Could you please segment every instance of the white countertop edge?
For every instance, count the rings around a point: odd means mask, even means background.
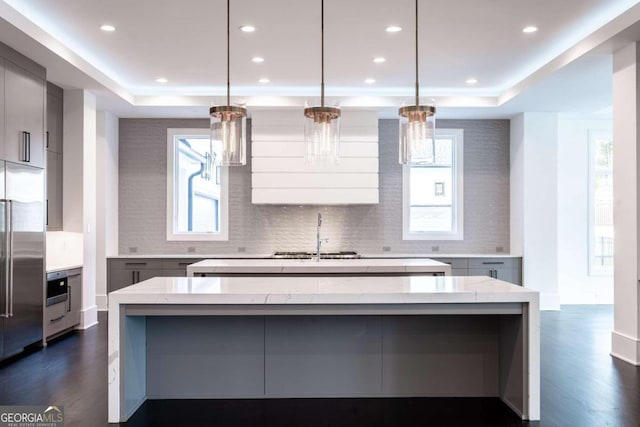
[[[179,259],[271,259],[273,253],[263,254],[247,254],[243,253],[231,254],[195,254],[127,254],[107,256],[107,259],[131,259],[139,258],[162,259],[176,258]],[[366,259],[387,258],[399,258],[403,259],[408,258],[520,258],[522,255],[500,253],[490,254],[458,254],[436,253],[362,253],[361,256]]]
[[[416,288],[408,291],[407,282],[411,283],[412,279],[397,276],[380,278],[303,278],[254,278],[250,277],[226,278],[155,278],[109,293],[109,304],[161,304],[274,305],[299,304],[305,305],[334,304],[421,304],[444,303],[527,303],[539,300],[538,291],[511,284],[500,280],[479,276],[457,277],[422,277],[417,279]]]
[[[46,269],[46,273],[59,272],[57,271],[71,270],[79,268],[83,268],[83,264],[65,264],[63,265],[57,265],[47,266]]]

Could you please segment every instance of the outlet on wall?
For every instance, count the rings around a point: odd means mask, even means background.
[[[194,253],[196,252],[196,248],[194,247],[188,247],[187,250],[188,253]]]
[[[432,246],[431,248],[432,252],[438,252],[439,250],[439,246]]]
[[[383,246],[382,248],[383,252],[391,252],[391,247],[389,246]]]
[[[246,247],[240,246],[241,247],[237,247],[237,252],[242,253],[246,252]]]
[[[129,247],[129,253],[136,253],[138,252],[138,248],[136,247]]]

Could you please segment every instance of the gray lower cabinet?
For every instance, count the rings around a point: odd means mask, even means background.
[[[521,285],[521,267],[520,258],[501,258],[469,258],[469,275],[484,275],[516,284]]]
[[[446,263],[452,266],[452,276],[486,276],[491,277],[519,285],[522,285],[521,272],[521,257],[469,257],[467,258],[433,258],[434,260]]]
[[[186,277],[186,270],[188,265],[202,260],[202,258],[110,258],[108,261],[108,293],[153,277]]]
[[[126,258],[128,259],[109,259],[108,274],[108,293],[150,278],[162,276],[162,259]]]
[[[44,318],[45,324],[45,334],[47,338],[57,336],[72,329],[80,323],[82,294],[82,268],[67,270],[67,300],[50,306],[46,306]]]

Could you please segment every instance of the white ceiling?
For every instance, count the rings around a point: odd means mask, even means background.
[[[610,49],[590,50],[606,43],[636,22],[637,0],[420,0],[420,80],[423,95],[435,96],[444,111],[456,117],[508,116],[516,111],[597,111],[610,103]],[[50,80],[66,88],[86,88],[98,92],[101,105],[123,116],[205,116],[208,104],[221,101],[225,82],[225,0],[160,1],[156,0],[0,0],[0,17],[10,25],[0,26],[0,39],[47,66]],[[371,106],[386,114],[411,97],[414,79],[413,0],[325,0],[325,75],[327,95],[346,106]],[[231,6],[231,81],[235,100],[255,106],[294,106],[318,96],[320,75],[320,0],[233,0]],[[383,29],[388,25],[401,25],[403,32],[390,34]],[[541,29],[535,34],[522,34],[525,25],[536,25]],[[249,23],[258,29],[253,33],[242,33],[238,27]],[[106,22],[118,28],[112,33],[105,33],[98,28]],[[255,54],[265,58],[265,62],[257,65],[250,60]],[[464,81],[472,76],[480,82],[471,88]],[[385,56],[385,64],[373,64],[374,56]],[[256,81],[267,76],[272,82],[263,86]],[[154,82],[161,75],[170,81],[164,85]],[[376,78],[374,85],[364,84],[364,78]]]

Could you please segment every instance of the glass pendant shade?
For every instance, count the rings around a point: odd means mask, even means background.
[[[339,156],[340,124],[340,109],[336,107],[309,107],[304,109],[305,121],[305,141],[306,145],[305,156],[305,160],[307,164],[314,164],[318,163],[329,164],[337,164]]]
[[[435,106],[431,106],[413,105],[399,108],[400,124],[399,147],[399,163],[416,165],[423,164],[433,164],[435,159]]]
[[[247,113],[245,107],[229,106],[223,106],[213,107],[210,109],[211,125],[211,137],[212,141],[220,141],[221,145],[221,153],[216,159],[216,163],[223,166],[239,166],[246,165],[246,121]]]

